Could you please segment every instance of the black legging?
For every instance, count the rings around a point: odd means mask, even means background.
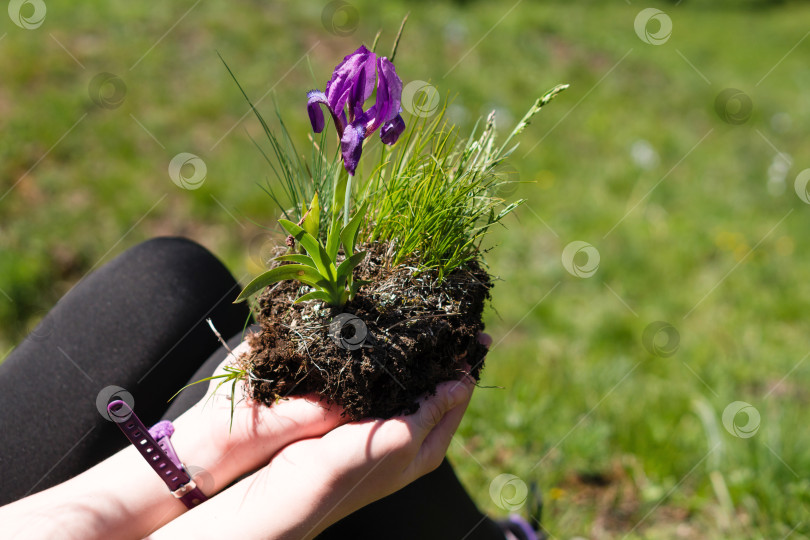
[[[67,480],[115,453],[128,444],[117,428],[100,414],[96,401],[108,396],[113,385],[132,395],[138,416],[147,424],[177,417],[204,396],[207,384],[194,385],[167,406],[167,400],[183,385],[210,375],[226,354],[204,320],[210,317],[222,335],[238,342],[251,316],[245,304],[231,304],[241,288],[228,271],[207,249],[182,238],[158,238],[138,245],[83,279],[52,309],[32,332],[0,366],[0,506]],[[439,468],[403,489],[352,514],[323,533],[321,538],[372,538],[503,539],[499,526],[479,512],[446,460]]]

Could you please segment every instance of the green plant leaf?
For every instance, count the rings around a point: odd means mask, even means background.
[[[338,290],[344,288],[347,279],[353,270],[366,256],[366,252],[365,251],[359,252],[344,260],[337,269],[337,277],[336,282]]]
[[[323,289],[329,290],[331,284],[322,277],[317,270],[309,266],[297,264],[279,266],[263,273],[250,282],[240,294],[234,303],[243,301],[254,294],[262,290],[266,287],[276,282],[291,279],[297,280],[307,285]]]
[[[340,166],[336,172],[336,179],[334,187],[333,197],[331,211],[332,209],[332,222],[336,223],[338,219],[340,211],[343,206],[348,178],[348,173],[344,167]]]
[[[317,268],[312,258],[307,255],[299,254],[289,254],[276,257],[274,260],[281,262],[292,262],[309,266],[313,268],[318,269]]]
[[[294,303],[298,303],[309,300],[321,300],[326,302],[330,304],[335,304],[333,296],[327,292],[323,291],[314,291],[303,295],[297,299],[296,299]]]
[[[340,228],[337,220],[333,220],[327,237],[327,242],[326,251],[330,261],[335,261],[336,259],[340,241]]]
[[[341,240],[344,247],[346,257],[350,257],[354,252],[355,241],[360,226],[366,214],[368,203],[364,203],[355,213],[353,217],[340,234]]]
[[[301,215],[306,215],[302,223],[302,228],[310,235],[317,239],[319,234],[320,218],[320,209],[317,191],[313,197],[311,204],[310,202],[309,214],[305,213]]]
[[[315,264],[318,271],[322,277],[330,282],[335,282],[336,270],[334,264],[321,244],[311,235],[297,225],[285,219],[280,219],[279,223],[303,246]]]
[[[353,299],[361,287],[371,283],[371,281],[365,280],[353,280],[349,288],[349,295],[348,299]]]

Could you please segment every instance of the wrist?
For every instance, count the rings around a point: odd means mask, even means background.
[[[243,397],[235,404],[235,410],[231,415],[231,401],[219,393],[207,397],[174,421],[176,430],[172,440],[178,454],[187,466],[199,467],[212,475],[215,482],[214,489],[218,491],[240,477],[266,465],[279,450],[296,441],[323,435],[344,421],[340,416],[340,410],[305,398],[295,398],[281,401],[270,407],[254,402],[239,391]]]
[[[341,517],[336,514],[338,505],[334,493],[329,490],[323,479],[291,464],[276,466],[272,463],[247,478],[228,488],[201,506],[172,521],[149,537],[150,540],[195,535],[210,537],[302,539],[312,539]]]
[[[209,498],[232,482],[241,474],[231,458],[232,445],[226,435],[226,441],[217,440],[210,432],[210,427],[206,422],[206,418],[198,414],[195,407],[185,413],[173,422],[175,431],[171,438],[172,444],[178,456],[190,476],[192,476],[198,487]]]
[[[134,447],[130,446],[68,481],[10,504],[0,511],[0,537],[25,538],[28,532],[31,537],[44,538],[58,537],[67,539],[140,538],[183,513],[186,509],[167,489],[165,485],[143,460]]]
[[[211,496],[242,476],[251,472],[266,464],[272,455],[295,438],[291,430],[284,431],[260,424],[266,421],[256,405],[255,410],[242,410],[254,408],[243,401],[238,404],[231,423],[230,401],[219,395],[214,395],[209,402],[207,397],[173,422],[175,428],[172,443],[178,455],[186,467],[202,477],[196,482],[207,496]],[[261,429],[263,436],[256,434]]]

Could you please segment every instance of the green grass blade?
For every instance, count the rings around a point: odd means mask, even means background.
[[[190,387],[200,383],[206,382],[217,379],[224,378],[230,378],[234,375],[227,373],[226,374],[222,374],[208,377],[195,381],[184,386],[169,398],[168,402],[170,402],[176,397],[184,390]]]

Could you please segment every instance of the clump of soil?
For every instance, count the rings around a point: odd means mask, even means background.
[[[418,409],[417,399],[426,393],[433,394],[438,383],[459,378],[462,372],[469,372],[478,381],[486,350],[476,337],[483,330],[482,311],[492,285],[489,276],[476,261],[447,275],[439,284],[436,274],[429,272],[415,273],[415,268],[404,265],[390,267],[388,245],[374,244],[357,247],[369,253],[355,271],[355,278],[369,281],[352,300],[338,311],[316,301],[294,304],[294,300],[310,289],[292,281],[278,282],[260,295],[258,321],[262,329],[249,338],[253,351],[243,362],[250,375],[251,398],[269,405],[280,398],[315,393],[341,406],[352,420],[370,417],[388,418],[401,413],[410,414]]]

